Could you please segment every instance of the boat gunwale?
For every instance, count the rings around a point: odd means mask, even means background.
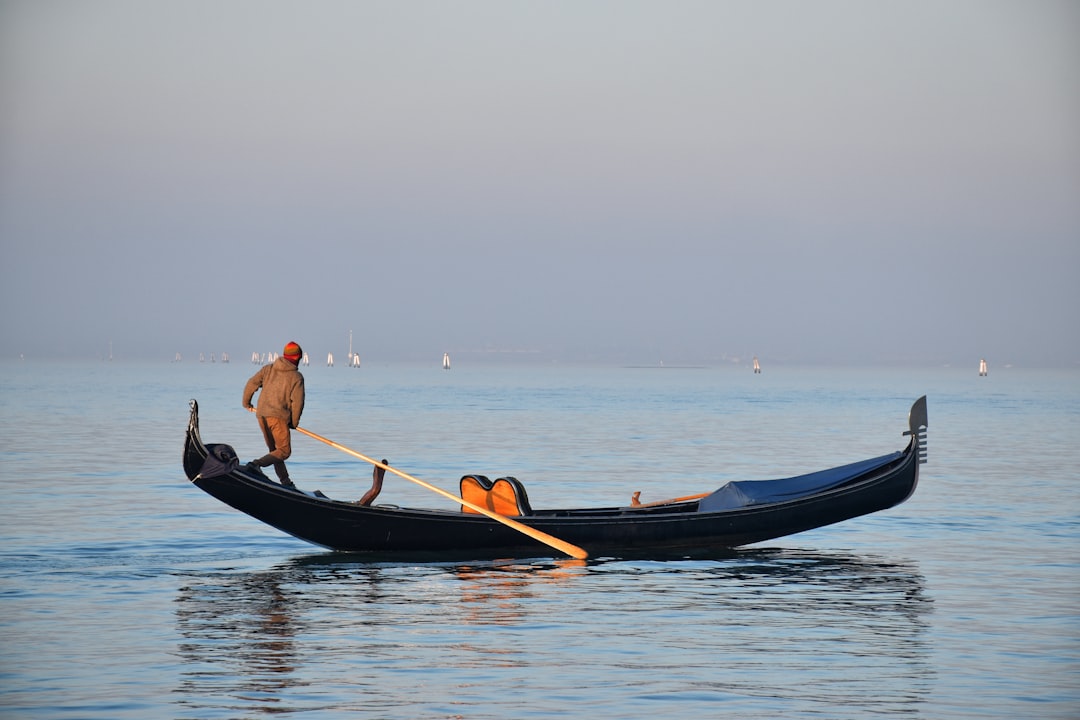
[[[617,520],[639,519],[644,521],[683,520],[688,516],[699,518],[734,517],[812,502],[862,491],[865,487],[895,474],[905,462],[917,462],[913,450],[914,441],[910,441],[907,447],[893,459],[835,486],[794,498],[711,511],[698,511],[699,501],[687,501],[643,508],[632,506],[613,506],[537,509],[530,515],[506,516],[528,525],[548,520],[559,523],[578,522],[594,523],[608,519]],[[490,521],[482,515],[444,508],[417,508],[387,504],[364,506],[354,501],[343,500],[298,489],[287,488],[266,477],[256,477],[238,467],[226,474],[230,479],[271,496],[294,502],[298,501],[319,506],[329,505],[360,514],[372,513],[429,519],[468,520],[483,524]],[[209,454],[204,443],[196,436],[201,456],[205,457]],[[217,479],[188,478],[196,485],[201,481],[209,482]]]

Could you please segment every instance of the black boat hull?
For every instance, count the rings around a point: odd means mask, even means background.
[[[682,502],[656,506],[538,510],[514,520],[587,550],[591,556],[666,556],[676,553],[717,552],[794,534],[887,509],[905,501],[916,489],[925,443],[914,420],[908,446],[876,466],[837,485],[799,498],[710,512],[700,511],[698,502]],[[366,507],[286,488],[239,466],[211,478],[201,473],[210,452],[199,436],[197,404],[193,401],[184,454],[185,473],[195,485],[220,501],[260,521],[307,542],[337,551],[366,553],[452,556],[471,559],[552,556],[552,548],[483,515],[456,511],[399,508],[391,506]]]

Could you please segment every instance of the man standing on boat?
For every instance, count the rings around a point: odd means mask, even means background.
[[[303,354],[301,348],[296,342],[290,342],[285,345],[282,356],[269,365],[264,366],[247,381],[242,398],[243,407],[252,412],[256,413],[269,453],[249,463],[248,467],[261,473],[260,468],[273,465],[278,478],[284,487],[294,488],[284,461],[291,456],[291,429],[298,428],[305,401],[304,378],[297,368]],[[256,408],[252,406],[252,397],[261,389]]]

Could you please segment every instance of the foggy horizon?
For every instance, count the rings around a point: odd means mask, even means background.
[[[228,352],[234,364],[297,340],[317,364],[345,360],[350,329],[362,362],[440,362],[442,353],[508,362],[719,365],[758,356],[763,365],[955,366],[1079,367],[1080,352],[1080,5],[1063,1],[930,3],[574,2],[527,3],[139,2],[108,0],[63,4],[14,0],[0,4],[0,245],[5,359],[100,359],[164,361]]]
[[[564,366],[677,369],[741,368],[749,372],[756,358],[764,369],[797,368],[899,369],[968,368],[973,374],[984,359],[991,371],[1014,369],[1076,369],[1080,363],[1050,362],[1015,362],[1010,359],[979,356],[958,361],[940,357],[919,357],[899,351],[896,357],[886,358],[825,356],[787,357],[734,353],[724,353],[708,356],[676,353],[662,354],[623,352],[558,352],[524,348],[453,349],[431,353],[421,351],[386,353],[377,348],[366,354],[354,348],[359,368],[383,366],[427,366],[440,369],[444,351],[453,362],[453,368],[511,366]],[[281,353],[281,348],[258,348],[236,352],[226,349],[182,351],[155,353],[126,353],[107,346],[98,353],[63,353],[37,356],[20,353],[12,357],[0,357],[0,362],[103,362],[153,364],[265,364]],[[309,367],[350,367],[347,341],[341,349],[304,346]]]

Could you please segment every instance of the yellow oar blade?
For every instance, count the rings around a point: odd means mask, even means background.
[[[303,428],[297,427],[297,431],[371,464],[389,471],[405,479],[420,485],[449,499],[488,517],[572,557],[581,560],[588,559],[588,554],[584,549],[502,515],[497,514],[435,486],[392,467]]]

